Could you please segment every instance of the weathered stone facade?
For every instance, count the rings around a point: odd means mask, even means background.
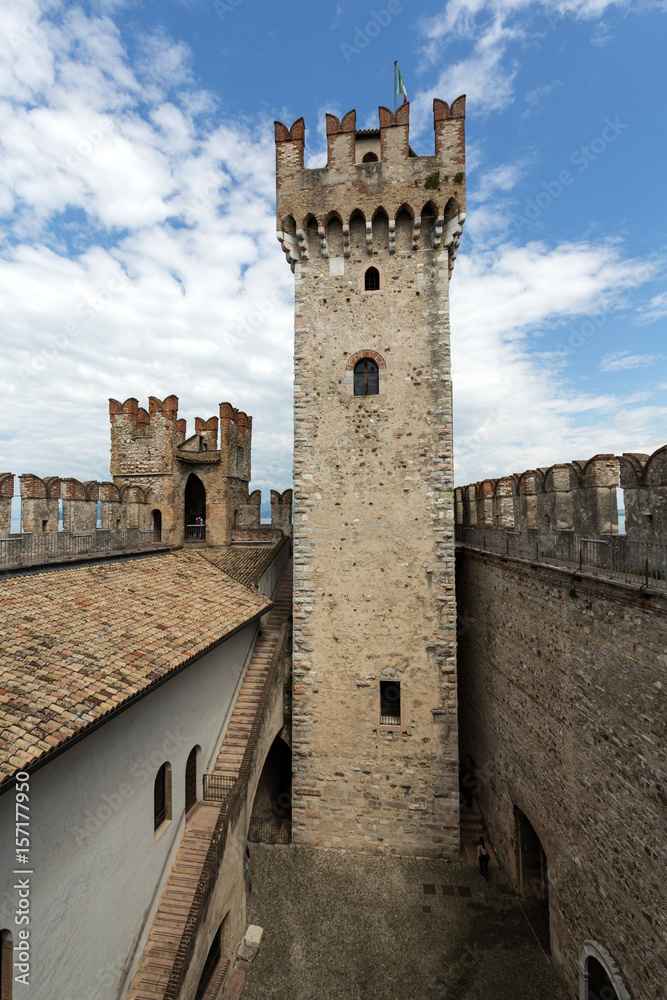
[[[298,843],[427,856],[459,854],[451,392],[448,283],[464,218],[464,97],[451,106],[434,101],[435,156],[415,157],[409,146],[407,104],[394,115],[380,107],[380,129],[356,133],[354,111],[341,120],[327,115],[328,166],[321,169],[303,169],[304,127],[302,118],[289,129],[276,122],[278,237],[295,274],[295,436],[293,802],[293,839]],[[378,367],[379,393],[354,395],[354,363],[367,358]],[[368,266],[378,269],[373,281],[366,280]],[[378,161],[360,162],[371,151]]]
[[[528,896],[548,890],[552,957],[572,996],[588,997],[588,956],[611,958],[605,967],[618,970],[612,982],[618,996],[658,1000],[667,979],[667,953],[664,934],[665,832],[665,685],[667,681],[667,593],[504,557],[462,545],[457,547],[456,581],[459,616],[459,685],[462,762],[485,821],[494,850],[519,891]],[[541,872],[526,865],[526,824],[537,832],[544,854]]]

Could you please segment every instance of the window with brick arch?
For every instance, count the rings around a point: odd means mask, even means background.
[[[13,940],[11,932],[6,929],[2,929],[1,933],[0,970],[0,1000],[12,1000],[13,962]]]
[[[370,358],[363,358],[356,363],[354,367],[354,396],[366,395],[379,393],[379,371],[378,364]]]
[[[365,291],[374,291],[380,289],[380,275],[378,269],[371,265],[365,272],[364,281],[364,287]]]

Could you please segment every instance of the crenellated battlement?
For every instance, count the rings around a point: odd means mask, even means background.
[[[301,117],[288,129],[282,122],[275,122],[277,191],[277,236],[293,270],[296,263],[318,258],[349,257],[386,248],[390,251],[448,248],[451,273],[465,217],[465,95],[451,104],[435,98],[433,108],[435,155],[416,156],[409,145],[409,104],[404,104],[393,114],[387,107],[379,107],[379,129],[356,130],[356,112],[352,109],[340,120],[334,115],[326,114],[327,164],[325,168],[304,168],[305,124]]]
[[[517,530],[561,530],[584,536],[618,534],[617,487],[623,489],[625,509],[625,533],[630,537],[652,540],[667,540],[667,445],[650,455],[626,453],[621,456],[600,453],[587,461],[575,461],[531,470],[505,477],[485,480],[455,489],[456,519],[458,525]]]

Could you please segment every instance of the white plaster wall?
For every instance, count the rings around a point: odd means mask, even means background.
[[[257,627],[252,624],[31,776],[31,897],[30,947],[32,953],[30,987],[14,982],[14,1000],[115,1000],[122,975],[130,963],[121,996],[129,987],[184,828],[185,766],[189,751],[198,743],[202,749],[197,789],[201,798],[201,773],[211,770],[252,645]],[[0,796],[0,925],[18,933],[13,918],[17,895],[14,889],[14,792]],[[155,842],[153,820],[154,779],[160,765],[167,760],[172,766],[172,822]]]

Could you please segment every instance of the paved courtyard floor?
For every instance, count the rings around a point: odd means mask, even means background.
[[[497,868],[492,870],[490,888],[483,882],[474,866],[451,862],[366,856],[344,851],[315,851],[307,848],[254,845],[251,861],[251,889],[248,899],[248,921],[264,927],[262,944],[253,964],[239,963],[247,973],[242,1000],[536,1000],[568,1000],[537,938],[547,935],[541,904],[515,898]]]

